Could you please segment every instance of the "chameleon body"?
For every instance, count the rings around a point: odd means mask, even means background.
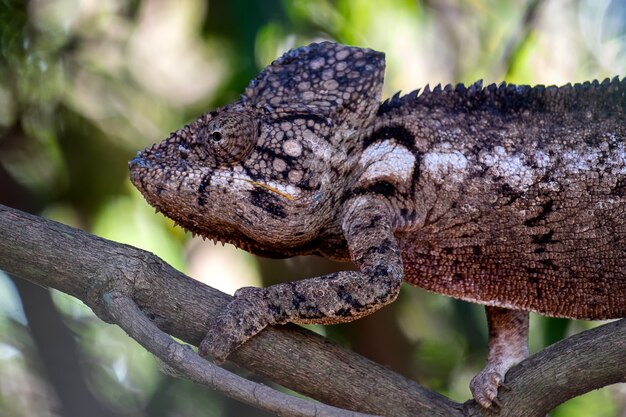
[[[310,253],[355,263],[359,269],[263,288],[242,288],[212,326],[201,346],[201,352],[219,361],[267,325],[290,322],[329,324],[350,321],[374,311],[396,298],[403,280],[434,292],[486,305],[490,332],[488,366],[470,383],[475,399],[486,407],[492,406],[507,369],[527,356],[528,310],[551,316],[591,319],[626,317],[626,83],[617,79],[558,87],[473,84],[437,87],[380,102],[384,71],[383,53],[324,41],[290,51],[267,67],[249,86],[238,101],[202,116],[131,160],[131,179],[150,204],[190,231],[264,256],[285,257]]]

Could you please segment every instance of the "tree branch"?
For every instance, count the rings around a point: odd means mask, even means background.
[[[222,310],[231,297],[187,277],[147,252],[128,246],[108,241],[70,227],[11,209],[0,205],[0,268],[15,276],[68,293],[82,300],[104,320],[125,326],[119,315],[120,308],[130,309],[123,300],[131,299],[149,320],[161,330],[196,346],[203,337],[208,322]],[[463,405],[454,402],[302,328],[288,325],[267,329],[240,348],[228,359],[256,373],[327,404],[373,414],[401,416],[439,416],[490,415],[471,401]],[[544,415],[550,409],[571,397],[609,384],[626,380],[626,320],[620,320],[583,333],[556,344],[523,362],[507,375],[507,382],[513,390],[500,394],[503,407],[499,416]],[[158,345],[171,345],[171,339],[150,347],[150,337],[138,334],[140,343],[154,352]],[[187,369],[184,376],[197,380]],[[125,329],[130,333],[136,330],[126,325]],[[179,370],[186,367],[179,362]]]
[[[525,417],[543,417],[555,407],[574,397],[604,386],[626,381],[626,319],[620,319],[567,338],[537,353],[513,368],[506,374],[506,380],[510,390],[500,390],[499,397],[504,413],[483,413],[490,416]]]
[[[106,312],[103,298],[105,293],[116,292],[129,296],[155,325],[167,333],[193,345],[200,344],[210,320],[223,310],[231,297],[194,280],[175,270],[155,256],[142,250],[106,240],[67,226],[0,205],[0,268],[15,276],[64,292],[80,299],[105,321],[112,321]],[[231,361],[275,382],[328,404],[374,414],[382,414],[398,409],[396,415],[451,416],[460,406],[379,365],[343,348],[303,328],[288,325],[267,329],[230,356]]]
[[[180,344],[155,326],[129,297],[119,293],[113,292],[104,294],[105,310],[113,320],[134,339],[141,342],[144,347],[181,375],[197,383],[217,390],[233,398],[269,412],[273,412],[281,416],[297,417],[316,416],[361,417],[374,417],[374,416],[345,410],[287,395],[268,387],[248,380],[238,376],[203,359],[187,345]]]

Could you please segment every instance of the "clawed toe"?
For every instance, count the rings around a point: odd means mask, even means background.
[[[501,404],[497,398],[498,390],[499,387],[503,386],[503,376],[496,372],[489,370],[484,370],[473,378],[470,384],[470,388],[474,398],[482,407],[491,409],[500,408]]]
[[[267,309],[262,298],[263,290],[258,288],[246,287],[237,291],[234,299],[218,317],[210,327],[199,347],[199,355],[211,359],[218,364],[223,363],[230,354],[266,326],[271,318],[263,314]]]
[[[223,363],[229,355],[248,339],[244,334],[245,329],[242,325],[242,320],[235,315],[230,314],[228,310],[219,316],[210,327],[206,335],[199,346],[199,354],[204,357],[210,359],[217,364]]]
[[[211,349],[212,343],[210,340],[206,340],[208,339],[208,334],[201,342],[199,346],[198,347],[198,354],[203,357],[212,361],[217,364],[219,364],[223,362],[221,361],[214,356]]]
[[[230,326],[224,326],[223,319],[218,319],[215,325],[210,329],[205,337],[199,345],[198,353],[203,357],[207,358],[218,364],[223,363],[231,352],[236,349],[237,345],[229,336],[229,333],[222,330]]]

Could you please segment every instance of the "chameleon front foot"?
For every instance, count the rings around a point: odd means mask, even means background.
[[[216,319],[209,328],[207,334],[199,346],[199,355],[210,358],[217,364],[223,363],[230,354],[240,346],[267,326],[271,320],[269,313],[263,314],[267,309],[261,306],[268,304],[264,301],[266,292],[261,288],[246,287],[239,290],[235,293],[235,298],[229,303],[224,311]]]

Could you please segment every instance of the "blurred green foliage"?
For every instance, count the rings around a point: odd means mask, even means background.
[[[215,286],[228,289],[247,284],[270,284],[275,277],[285,280],[320,274],[338,266],[317,260],[306,259],[282,261],[258,260],[242,253],[193,240],[163,216],[154,214],[129,183],[126,162],[139,150],[210,109],[235,99],[259,70],[289,48],[322,39],[370,47],[387,53],[386,95],[439,83],[476,81],[557,84],[625,74],[626,6],[617,0],[506,1],[492,0],[398,0],[378,2],[359,0],[227,1],[173,0],[0,0],[0,203],[34,212],[107,238],[148,249],[175,266]],[[81,302],[54,291],[49,310],[32,297],[50,296],[43,290],[15,283],[0,271],[0,415],[25,416],[123,415],[127,416],[264,415],[160,372],[154,359],[115,327],[100,322]],[[397,303],[373,316],[350,324],[315,329],[460,402],[469,397],[468,381],[483,365],[486,353],[486,324],[480,307],[406,287]],[[553,416],[626,416],[626,394],[623,386],[596,391],[573,400],[554,411]],[[532,317],[531,351],[595,324]],[[76,409],[55,363],[73,363],[61,368],[61,376],[81,382],[92,397]],[[70,341],[57,345],[40,335],[54,316]],[[229,277],[228,282],[214,280],[216,276]]]

